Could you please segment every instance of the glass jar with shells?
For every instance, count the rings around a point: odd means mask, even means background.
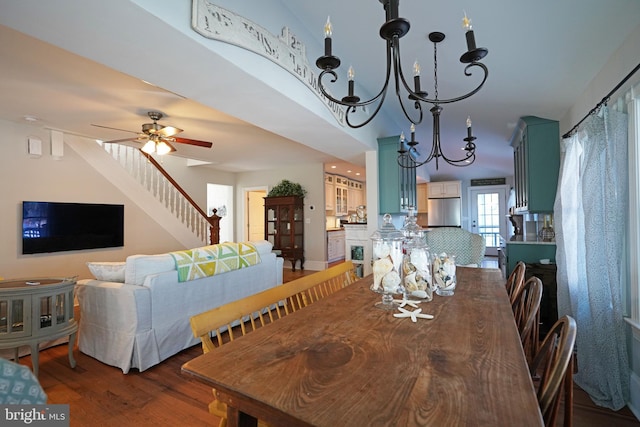
[[[402,269],[405,292],[405,296],[409,299],[415,299],[427,301],[431,301],[433,297],[433,284],[431,270],[430,253],[426,244],[425,231],[417,223],[417,219],[414,214],[413,207],[410,207],[408,215],[405,220],[405,224],[402,230],[405,239]]]
[[[404,289],[402,277],[403,245],[404,237],[403,233],[395,228],[391,221],[392,219],[391,214],[385,214],[383,218],[383,224],[371,237],[373,248],[372,254],[373,284],[370,286],[372,291],[382,294],[382,300],[376,304],[376,307],[385,310],[395,310],[397,305],[393,300],[393,294],[404,294]]]

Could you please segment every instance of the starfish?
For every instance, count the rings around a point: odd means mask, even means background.
[[[418,308],[419,307],[415,304],[421,303],[423,301],[411,300],[403,299],[401,300],[397,299],[393,299],[394,303],[398,303],[400,308],[401,307],[410,306],[414,308]]]
[[[402,313],[394,313],[393,316],[399,318],[410,317],[413,323],[417,322],[417,318],[432,319],[435,317],[433,315],[425,314],[420,313],[423,309],[419,308],[413,311],[410,311],[400,307],[397,309]]]

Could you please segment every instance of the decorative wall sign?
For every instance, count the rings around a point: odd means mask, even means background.
[[[506,178],[486,178],[484,179],[471,179],[470,184],[472,186],[478,186],[499,185],[505,185],[506,183]]]
[[[307,59],[305,46],[296,35],[291,32],[287,27],[283,27],[281,35],[275,36],[262,27],[249,20],[230,11],[213,4],[207,0],[192,0],[192,28],[204,37],[235,45],[265,57],[288,71],[306,85],[327,107],[341,125],[345,125],[345,113],[343,107],[327,99],[318,88],[317,77]]]

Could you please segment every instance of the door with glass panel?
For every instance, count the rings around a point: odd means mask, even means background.
[[[506,240],[507,223],[506,208],[506,188],[500,187],[479,187],[469,189],[470,207],[470,231],[481,235],[485,238],[487,256],[497,256],[501,238]]]

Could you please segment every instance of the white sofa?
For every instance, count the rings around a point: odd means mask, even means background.
[[[133,367],[142,372],[184,349],[199,343],[192,333],[189,321],[191,316],[276,286],[282,283],[283,259],[272,253],[272,244],[266,241],[253,242],[262,260],[259,264],[186,282],[179,282],[174,259],[170,254],[148,255],[134,255],[127,257],[124,268],[124,283],[101,280],[78,280],[76,287],[76,293],[80,308],[79,336],[78,345],[80,351],[107,364],[118,367],[126,374]]]

